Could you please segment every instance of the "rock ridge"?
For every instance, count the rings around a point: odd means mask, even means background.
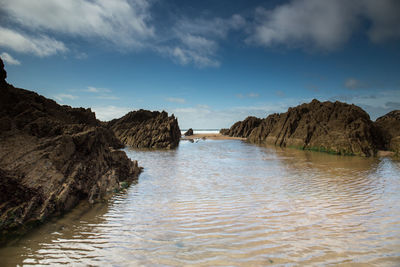
[[[253,129],[259,126],[262,121],[262,119],[252,116],[248,116],[245,120],[236,122],[236,123],[231,126],[230,129],[221,129],[220,132],[223,135],[225,135],[233,137],[238,137],[245,138],[249,137],[249,136]]]
[[[271,114],[260,122],[260,124],[251,131],[247,138],[250,143],[261,144],[267,144],[284,147],[292,147],[307,150],[311,150],[343,155],[349,155],[372,156],[376,155],[379,149],[385,149],[383,142],[379,142],[382,136],[381,132],[386,130],[379,130],[376,124],[371,121],[369,115],[361,108],[353,104],[349,104],[337,101],[333,102],[328,101],[322,102],[315,99],[309,103],[305,103],[298,106],[289,108],[287,112]]]
[[[136,148],[170,149],[177,147],[179,143],[181,135],[177,119],[173,115],[169,116],[167,112],[151,111],[141,109],[137,111],[132,111],[120,118],[105,123],[106,127],[112,130],[120,141],[124,144]]]

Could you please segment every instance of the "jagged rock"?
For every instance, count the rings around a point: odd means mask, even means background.
[[[140,109],[142,110],[130,112],[121,118],[112,120],[106,124],[109,129],[113,130],[115,134],[119,139],[120,141],[129,146],[137,148],[144,148],[171,149],[176,147],[179,143],[181,135],[177,119],[173,115],[169,116],[167,112],[149,111]]]
[[[0,86],[7,84],[5,78],[6,80],[7,76],[6,70],[5,70],[3,61],[2,61],[0,57]]]
[[[187,130],[184,134],[186,136],[190,136],[194,134],[193,129],[191,128]]]
[[[220,129],[219,133],[222,135],[229,135],[229,129],[225,128],[221,128],[223,129]]]
[[[396,154],[400,154],[400,110],[394,110],[379,118],[373,123],[377,129],[378,133],[381,137],[382,145],[383,149],[388,150],[394,151]]]
[[[377,147],[374,140],[374,128],[368,114],[359,107],[339,102],[320,102],[314,99],[312,102],[289,109],[286,113],[278,114],[272,114],[262,121],[261,124],[252,131],[248,138],[249,142],[261,144],[271,144],[284,147],[293,147],[310,150],[329,152],[339,154],[369,156],[375,155],[377,151]]]
[[[33,225],[53,215],[59,214],[74,207],[80,200],[87,200],[93,202],[107,198],[115,190],[121,188],[121,183],[128,183],[136,179],[141,171],[136,162],[129,160],[124,152],[116,149],[123,146],[110,130],[100,126],[93,113],[90,109],[74,108],[59,105],[53,101],[30,91],[15,88],[3,82],[0,88],[0,235],[0,242],[4,240],[8,234],[27,230]]]
[[[229,130],[225,129],[220,129],[220,133],[224,135],[228,135],[234,137],[238,137],[247,138],[250,134],[254,128],[258,127],[262,120],[262,119],[254,117],[255,116],[250,116],[245,119],[245,120],[237,122],[233,125],[231,127]]]

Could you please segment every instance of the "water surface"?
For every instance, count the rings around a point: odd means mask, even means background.
[[[400,163],[387,158],[379,159],[337,156],[322,153],[285,149],[259,147],[236,140],[200,141],[192,143],[184,140],[176,151],[148,151],[126,150],[127,154],[145,168],[137,183],[124,192],[119,193],[108,202],[90,207],[81,205],[60,219],[52,220],[22,239],[0,250],[1,265],[60,264],[133,266],[137,265],[168,266],[194,265],[201,266],[320,265],[333,264],[395,266],[400,266]]]

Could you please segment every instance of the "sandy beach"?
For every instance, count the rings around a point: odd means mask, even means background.
[[[219,133],[205,133],[203,134],[196,134],[188,136],[182,136],[181,140],[198,139],[203,139],[201,138],[216,140],[246,140],[246,138],[234,137],[233,137],[222,135]]]

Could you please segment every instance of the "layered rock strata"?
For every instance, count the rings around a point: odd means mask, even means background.
[[[59,105],[54,101],[27,90],[15,88],[5,82],[6,74],[3,68],[3,63],[0,59],[0,72],[1,76],[0,85],[0,229],[1,242],[9,234],[17,232],[21,233],[51,216],[57,215],[72,208],[82,200],[93,202],[108,198],[111,193],[124,187],[138,177],[140,170],[136,161],[131,161],[124,152],[119,150],[123,145],[110,130],[101,126],[90,109],[74,108]]]
[[[262,121],[262,119],[254,117],[255,116],[250,116],[245,119],[246,120],[236,122],[236,123],[232,125],[230,129],[221,129],[220,132],[223,135],[227,135],[233,137],[238,137],[245,138],[249,137],[249,136],[253,129],[259,126]]]
[[[178,146],[181,135],[177,119],[173,115],[169,116],[167,112],[150,111],[141,109],[141,110],[130,112],[121,118],[112,120],[112,121],[106,123],[107,127],[112,130],[120,141],[126,145],[137,148],[173,149]]]
[[[291,108],[285,113],[277,114],[273,114],[262,120],[260,124],[252,130],[247,139],[249,142],[259,144],[270,144],[283,147],[293,147],[308,150],[312,150],[345,155],[351,155],[372,156],[377,153],[378,146],[375,140],[377,135],[376,130],[367,113],[359,107],[339,102],[321,102],[317,100]]]

